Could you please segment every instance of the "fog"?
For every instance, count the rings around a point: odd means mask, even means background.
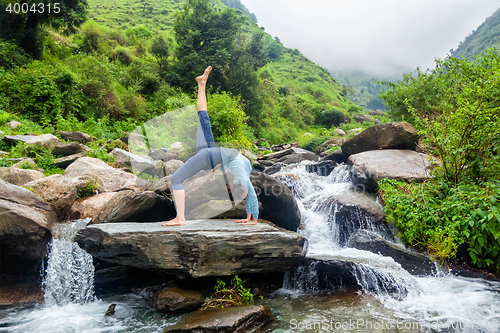
[[[240,0],[246,7],[257,16],[259,26],[265,27],[265,31],[273,36],[277,36],[286,47],[299,50],[307,57],[320,65],[333,71],[345,71],[360,70],[379,75],[384,74],[390,75],[413,70],[418,66],[422,69],[433,67],[435,58],[443,58],[450,53],[450,49],[456,49],[461,41],[497,10],[500,6],[498,0],[345,0]]]

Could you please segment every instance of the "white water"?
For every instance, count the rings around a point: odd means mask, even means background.
[[[377,320],[395,324],[409,323],[417,324],[417,331],[476,332],[500,332],[500,284],[482,280],[457,277],[441,271],[435,276],[413,277],[391,258],[365,251],[340,246],[338,232],[339,228],[334,217],[325,214],[339,211],[338,203],[333,203],[329,210],[325,210],[320,204],[331,196],[350,195],[354,188],[348,176],[346,165],[338,166],[329,177],[322,177],[306,172],[304,166],[307,162],[283,169],[275,175],[291,186],[299,205],[303,221],[301,233],[308,239],[309,244],[308,257],[323,259],[341,259],[357,263],[354,270],[354,274],[364,293],[371,296],[383,306],[382,310],[372,303],[368,305],[370,315]],[[315,292],[317,280],[314,270],[302,267],[295,273],[285,279],[284,287],[280,292],[295,298],[299,295],[304,295],[304,291]],[[303,320],[316,321],[315,316],[324,317],[331,309],[324,310],[309,310],[316,315],[303,314]],[[363,228],[375,230],[368,220]],[[387,287],[394,287],[398,292],[388,292]]]

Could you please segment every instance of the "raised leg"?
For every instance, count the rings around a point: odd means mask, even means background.
[[[199,76],[194,80],[196,80],[198,84],[197,105],[197,111],[206,110],[207,110],[206,88],[206,84],[208,79],[208,77],[213,67],[209,66],[205,69],[203,75]]]

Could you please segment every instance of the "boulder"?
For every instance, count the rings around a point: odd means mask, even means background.
[[[246,218],[246,207],[244,201],[239,203],[233,208],[227,210],[227,200],[212,200],[199,206],[190,211],[188,215],[190,219],[202,219],[207,216],[213,217],[219,219],[225,218],[240,219]]]
[[[374,193],[377,188],[377,182],[384,178],[410,181],[410,180],[419,182],[430,178],[430,171],[432,164],[428,161],[430,156],[410,150],[402,150],[384,149],[382,150],[369,151],[349,156],[348,162],[351,178],[353,182],[359,189]]]
[[[356,135],[357,134],[363,131],[363,129],[361,128],[354,128],[356,129],[352,129],[346,132],[347,137],[348,136],[352,134]]]
[[[6,126],[7,127],[13,130],[22,125],[23,124],[17,121],[10,121],[5,124]]]
[[[305,166],[306,170],[311,173],[315,173],[321,176],[328,176],[334,169],[338,164],[337,163],[330,160],[324,160],[317,163],[310,164]]]
[[[163,177],[154,182],[150,185],[149,190],[153,191],[159,194],[170,194],[171,179],[171,175],[165,177]]]
[[[55,212],[61,217],[65,216],[77,198],[79,191],[87,187],[90,182],[96,184],[90,176],[68,177],[58,174],[53,175],[26,183],[24,186],[31,189],[39,196],[52,206]]]
[[[171,159],[164,163],[164,168],[165,174],[166,176],[171,175],[184,164],[182,161],[174,159]]]
[[[134,171],[134,173],[151,173],[157,163],[148,156],[134,154],[122,149],[118,148],[114,148],[110,153],[110,155],[114,156],[116,160],[115,164],[118,166],[132,168]]]
[[[267,160],[278,159],[284,156],[289,155],[294,153],[293,147],[289,149],[283,150],[279,152],[273,153],[266,155],[259,159],[259,161],[263,160]]]
[[[23,158],[9,159],[9,160],[13,162],[15,162],[16,163],[11,166],[14,167],[18,167],[18,168],[23,164],[29,164],[33,166],[33,170],[39,171],[39,172],[43,173],[44,171],[43,169],[39,168],[33,159],[26,157],[21,157]]]
[[[74,202],[69,211],[70,220],[83,219],[88,218],[92,218],[97,217],[97,215],[107,204],[116,194],[115,192],[104,192],[92,196],[79,199]]]
[[[398,122],[394,123],[390,123],[375,125],[368,128],[344,143],[342,147],[343,152],[348,156],[366,151],[381,149],[404,149],[415,150],[418,139],[418,131],[410,124],[406,122]]]
[[[67,140],[79,142],[86,143],[94,141],[94,139],[89,135],[88,134],[76,131],[57,131],[53,134],[59,134],[62,139]]]
[[[226,276],[245,273],[257,273],[285,271],[300,264],[303,254],[305,238],[297,233],[280,229],[273,225],[262,221],[254,225],[242,225],[226,220],[198,220],[188,222],[183,226],[163,227],[160,223],[109,223],[93,225],[79,231],[74,240],[79,246],[97,259],[117,264],[151,270],[160,270],[166,273],[181,276],[201,277],[206,276]]]
[[[327,150],[328,147],[340,147],[346,140],[347,139],[339,138],[335,138],[335,137],[329,139],[319,146],[317,147],[316,152],[318,154],[326,150]]]
[[[187,290],[172,286],[163,288],[154,293],[153,300],[153,305],[156,310],[161,313],[175,313],[192,311],[200,307],[204,303],[205,299],[204,295],[197,291]]]
[[[314,161],[318,161],[320,157],[313,153],[308,151],[304,151],[304,152],[295,153],[277,159],[277,162],[282,162],[280,163],[288,164],[299,163],[305,160]]]
[[[333,133],[336,135],[345,136],[346,136],[346,135],[345,131],[340,128],[336,128]]]
[[[359,229],[367,229],[375,232],[388,239],[393,239],[393,233],[390,227],[384,220],[385,215],[380,204],[376,203],[376,196],[367,193],[359,192],[352,188],[326,198],[322,197],[319,193],[310,197],[310,198],[304,205],[307,209],[311,209],[328,217],[328,223],[334,236],[338,240],[339,245],[344,246],[352,235]]]
[[[47,253],[47,246],[51,239],[50,229],[57,220],[52,208],[42,199],[30,191],[21,187],[0,180],[0,255],[15,255],[23,258],[36,259],[43,259]]]
[[[259,200],[262,204],[262,214],[260,218],[267,220],[286,230],[296,231],[301,221],[301,215],[296,200],[288,187],[276,178],[254,170],[250,175],[250,179],[255,189]]]
[[[279,162],[273,164],[267,168],[266,167],[264,173],[270,175],[274,174],[278,172],[284,167],[287,166],[283,163]],[[292,156],[291,154],[290,156]]]
[[[367,114],[374,116],[383,116],[384,114],[385,113],[381,110],[372,110]]]
[[[53,150],[57,145],[61,144],[61,143],[60,139],[55,136],[51,134],[43,134],[45,135],[40,135],[32,137],[32,138],[27,141],[26,140],[26,144],[31,145],[40,145],[48,150]]]
[[[338,163],[338,164],[347,162],[347,156],[343,153],[342,149],[339,149],[335,151],[322,157],[321,159],[322,161],[327,160],[332,161]]]
[[[371,117],[365,114],[355,114],[357,115],[353,115],[352,118],[355,121],[361,123],[371,121],[372,119]]]
[[[96,179],[96,184],[100,187],[99,191],[104,191],[109,192],[118,191],[126,189],[139,190],[143,190],[149,188],[149,182],[127,172],[111,167],[99,159],[88,157],[82,157],[77,160],[68,166],[64,173],[65,176],[74,177],[85,175],[92,177],[92,179]]]
[[[391,257],[412,275],[431,275],[436,273],[436,267],[433,259],[426,255],[405,249],[387,240],[368,230],[358,230],[348,241],[347,246],[350,247],[368,251],[388,257]]]
[[[272,331],[276,328],[278,323],[268,306],[262,305],[260,306],[240,306],[217,309],[200,310],[193,312],[182,318],[180,322],[172,326],[165,328],[164,333],[218,332],[224,333],[237,332],[258,332],[267,333]]]
[[[35,137],[35,135],[5,135],[2,139],[4,142],[12,144],[16,144],[18,142],[27,142],[31,139]]]
[[[150,191],[137,192],[130,190],[125,190],[117,193],[110,199],[92,219],[92,224],[105,223],[128,222],[153,222],[169,220],[175,218],[176,214],[174,203],[169,199],[154,192]]]
[[[0,168],[0,178],[7,182],[15,185],[22,186],[27,183],[36,180],[40,179],[45,178],[44,174],[36,170],[26,169],[20,169],[16,166]]]
[[[262,172],[263,171],[264,171],[266,167],[264,165],[257,161],[254,161],[252,164],[252,168],[257,170],[258,171]]]
[[[55,159],[54,161],[54,165],[58,166],[57,167],[65,169],[66,168],[72,163],[76,161],[78,159],[85,156],[88,153],[84,152],[81,152],[83,153],[80,153]]]
[[[53,156],[54,155],[60,155],[67,156],[81,153],[85,153],[89,151],[91,149],[86,146],[80,143],[74,142],[70,142],[68,143],[61,143],[54,147],[52,151]]]
[[[175,160],[180,158],[181,151],[172,149],[160,148],[161,149],[152,150],[149,154],[149,156],[155,160],[161,160],[165,162],[169,161],[170,160]]]
[[[1,140],[4,136],[5,134],[6,133],[0,130],[0,138]]]

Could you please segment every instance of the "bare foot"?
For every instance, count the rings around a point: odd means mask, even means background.
[[[203,74],[204,75],[198,76],[195,80],[199,83],[197,84],[202,84],[202,85],[206,84],[209,75],[212,69],[211,65],[210,67],[209,65],[205,70]]]
[[[241,225],[256,225],[257,223],[257,221],[252,219],[253,220],[241,222]]]
[[[173,219],[166,222],[161,225],[164,226],[171,226],[186,225],[186,221],[185,220],[181,220],[177,217]]]

